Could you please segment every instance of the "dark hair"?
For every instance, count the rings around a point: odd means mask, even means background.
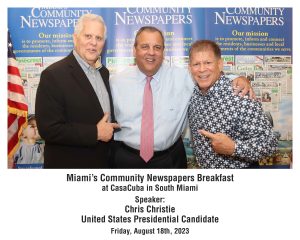
[[[36,120],[35,115],[36,114],[28,114],[27,120],[28,122],[32,120]]]
[[[189,56],[190,60],[191,58],[192,53],[201,51],[206,50],[211,50],[213,51],[216,58],[221,58],[221,50],[217,43],[213,41],[209,40],[196,40],[191,46],[189,52]]]
[[[145,27],[141,27],[137,32],[135,38],[134,47],[138,46],[137,45],[137,39],[140,34],[145,31],[152,32],[158,32],[160,34],[163,41],[163,49],[164,47],[164,40],[165,42],[164,37],[162,31],[155,27],[151,26],[143,26]]]

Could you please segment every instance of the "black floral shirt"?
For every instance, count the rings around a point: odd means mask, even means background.
[[[204,95],[196,85],[190,101],[188,112],[189,124],[191,129],[194,154],[201,168],[244,168],[266,156],[270,155],[276,151],[278,138],[274,134],[271,126],[266,116],[263,112],[260,102],[255,101],[234,95],[230,80],[223,75],[220,78]],[[223,133],[231,137],[236,142],[236,148],[234,154],[230,156],[218,154],[213,150],[209,139],[198,132],[201,128],[212,133]]]

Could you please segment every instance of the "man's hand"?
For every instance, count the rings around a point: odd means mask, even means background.
[[[234,91],[234,94],[243,97],[248,93],[249,93],[249,98],[251,99],[255,99],[256,97],[254,92],[249,81],[246,77],[242,76],[235,78],[232,82],[233,87]]]
[[[102,141],[107,142],[112,138],[114,129],[119,128],[120,128],[119,124],[115,123],[112,123],[108,122],[109,117],[109,113],[105,113],[103,117],[97,124],[97,140],[101,140]]]
[[[218,133],[214,134],[204,130],[199,130],[198,132],[204,136],[208,137],[211,141],[211,144],[214,151],[219,154],[227,155],[231,155],[234,153],[235,149],[235,143],[230,137],[225,134],[221,133]]]

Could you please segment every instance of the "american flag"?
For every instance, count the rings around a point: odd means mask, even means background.
[[[15,56],[13,52],[13,47],[10,35],[8,31],[8,154],[9,160],[13,156],[19,144],[19,138],[22,132],[23,126],[24,128],[27,123],[28,106],[25,97],[20,72],[17,65],[18,65]]]

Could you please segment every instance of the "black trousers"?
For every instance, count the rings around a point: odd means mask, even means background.
[[[248,169],[256,169],[260,168],[259,163],[258,162],[254,162],[252,163],[247,167],[245,168]]]
[[[175,169],[183,168],[187,168],[187,160],[185,151],[183,143],[181,137],[175,143],[175,144],[168,149],[163,151],[154,152],[154,156],[146,163],[140,156],[139,150],[134,149],[126,145],[122,142],[115,141],[113,149],[114,154],[112,158],[113,168],[117,168],[121,169],[122,168],[126,169],[141,168],[165,168],[163,169],[172,168],[177,168]]]

